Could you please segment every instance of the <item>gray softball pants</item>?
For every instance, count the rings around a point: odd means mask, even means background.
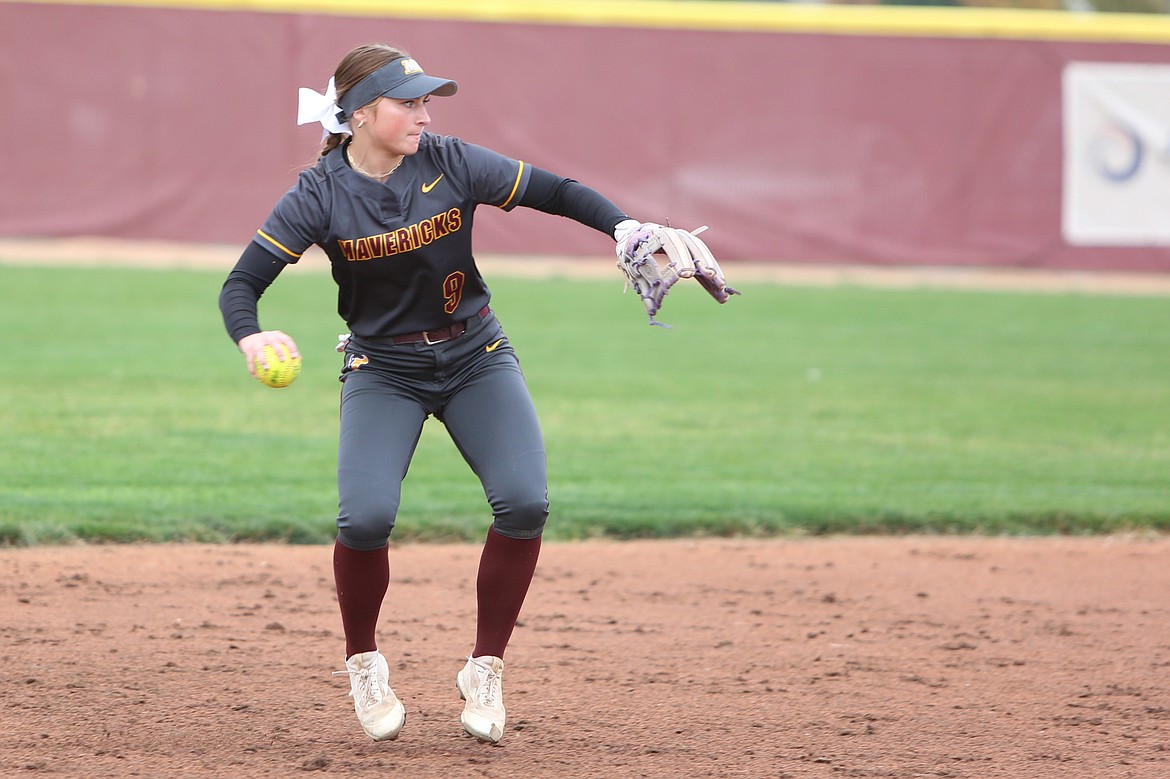
[[[350,339],[342,379],[338,472],[339,508],[337,524],[340,543],[359,552],[384,547],[394,526],[399,509],[402,485],[427,418],[432,415],[444,424],[461,454],[481,481],[494,518],[493,527],[499,534],[520,540],[540,536],[549,512],[546,455],[537,415],[517,359],[494,313],[489,313],[459,337],[437,344],[395,344],[389,339]]]

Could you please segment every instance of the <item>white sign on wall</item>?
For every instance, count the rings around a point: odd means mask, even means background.
[[[1133,246],[1170,245],[1170,65],[1115,63],[1069,63],[1063,71],[1063,133],[1064,149],[1062,223],[1064,240],[1071,245],[1094,246]]]

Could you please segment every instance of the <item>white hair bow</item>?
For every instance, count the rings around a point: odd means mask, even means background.
[[[336,91],[334,78],[330,77],[325,94],[322,94],[310,88],[299,87],[298,112],[297,124],[301,125],[319,121],[327,134],[331,133],[352,134],[349,124],[340,122],[337,117],[339,109],[336,100]]]

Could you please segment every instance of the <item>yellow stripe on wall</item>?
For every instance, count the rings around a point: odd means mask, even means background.
[[[26,4],[118,6],[425,19],[457,20],[481,22],[573,25],[912,37],[999,38],[1145,43],[1170,43],[1170,18],[1161,15],[1063,12],[1022,9],[842,5],[652,0],[418,0],[14,0]]]

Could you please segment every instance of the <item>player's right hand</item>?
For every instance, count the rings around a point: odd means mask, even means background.
[[[276,330],[270,330],[246,336],[238,341],[238,347],[243,354],[250,374],[256,378],[256,365],[259,360],[262,367],[268,368],[267,359],[264,355],[264,346],[273,346],[277,353],[280,353],[279,345],[283,345],[288,351],[291,357],[300,357],[299,351],[293,339],[282,331]]]

